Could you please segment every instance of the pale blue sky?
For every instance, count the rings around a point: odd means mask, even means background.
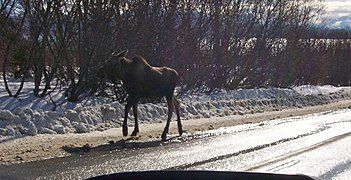
[[[326,9],[329,13],[330,15],[334,17],[347,16],[351,16],[351,0],[326,0],[325,3]]]
[[[344,28],[351,29],[351,0],[325,0],[325,6],[327,13],[327,17],[326,15],[327,21],[327,26],[333,28]]]

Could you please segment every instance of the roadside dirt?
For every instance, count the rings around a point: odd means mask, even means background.
[[[0,142],[0,164],[5,164],[18,163],[28,161],[34,161],[70,155],[68,149],[80,148],[81,149],[85,147],[90,148],[107,144],[125,139],[122,135],[121,128],[115,128],[101,132],[98,131],[84,134],[61,134],[49,135],[49,134],[24,137],[4,140]],[[225,117],[197,119],[183,121],[183,126],[187,133],[190,134],[198,131],[202,131],[243,124],[252,123],[256,123],[269,120],[322,112],[346,108],[351,108],[351,100],[346,100],[328,104],[301,108],[285,109],[278,111],[273,111],[254,114],[229,116]],[[136,139],[141,140],[157,139],[161,136],[165,123],[158,123],[154,124],[140,124],[140,136]],[[171,123],[170,134],[177,134],[177,126],[175,121]],[[131,133],[134,127],[129,127],[129,133]]]

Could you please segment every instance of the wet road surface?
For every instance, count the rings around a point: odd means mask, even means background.
[[[162,143],[156,139],[145,142],[131,141],[119,141],[114,144],[93,148],[91,152],[67,157],[51,159],[37,162],[31,162],[6,166],[0,166],[0,173],[3,177],[51,179],[80,179],[105,174],[128,171],[161,170],[167,169],[196,170],[251,171],[296,174],[304,174],[327,179],[346,179],[351,177],[351,109],[322,113],[305,116],[268,121],[260,123],[243,125],[206,131],[180,137],[172,137],[168,142]]]

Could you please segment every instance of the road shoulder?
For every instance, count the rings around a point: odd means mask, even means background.
[[[119,140],[123,139],[121,128],[114,128],[101,132],[97,131],[83,134],[54,134],[56,135],[43,134],[12,139],[9,139],[0,143],[0,163],[3,164],[16,163],[28,161],[34,161],[70,155],[71,154],[67,152],[61,147],[83,147],[85,146],[94,147],[103,145],[113,141],[115,142]],[[351,99],[322,105],[297,108],[284,109],[279,111],[272,111],[260,113],[243,115],[238,115],[223,117],[208,118],[198,119],[194,119],[183,121],[183,127],[186,129],[187,133],[193,133],[197,131],[202,131],[224,127],[232,126],[251,123],[257,123],[270,120],[316,113],[346,108],[351,108]],[[165,123],[157,123],[155,124],[142,124],[140,127],[140,133],[139,140],[145,140],[159,138],[163,130]],[[173,121],[170,128],[170,134],[177,134],[177,129],[176,122]],[[132,127],[128,127],[130,132],[133,130]]]

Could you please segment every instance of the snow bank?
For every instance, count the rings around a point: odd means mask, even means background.
[[[63,96],[63,91],[57,91],[52,94],[52,98],[59,105],[56,111],[50,111],[54,106],[50,100],[44,98],[40,99],[34,97],[31,92],[31,87],[27,85],[19,99],[11,98],[6,96],[3,85],[0,82],[0,136],[6,137],[11,136],[17,136],[43,134],[87,133],[93,131],[101,131],[116,127],[120,127],[123,121],[124,111],[124,105],[106,98],[96,97],[91,97],[77,104],[67,102]],[[319,86],[300,86],[289,89],[276,88],[244,89],[240,89],[232,91],[224,91],[208,95],[203,94],[193,95],[184,95],[179,98],[181,103],[181,115],[182,119],[189,119],[219,117],[233,115],[242,115],[252,113],[258,113],[266,111],[279,110],[286,108],[310,106],[323,104],[343,99],[347,99],[351,97],[351,88],[347,87]],[[165,121],[167,117],[167,108],[165,103],[151,104],[153,103],[139,104],[138,114],[140,123],[157,123]],[[129,120],[131,126],[134,120]],[[134,118],[131,114],[130,119]]]
[[[333,93],[344,90],[349,91],[351,90],[351,87],[337,87],[329,85],[320,86],[304,85],[302,86],[294,87],[293,90],[301,95],[316,95],[320,94],[325,95]]]

